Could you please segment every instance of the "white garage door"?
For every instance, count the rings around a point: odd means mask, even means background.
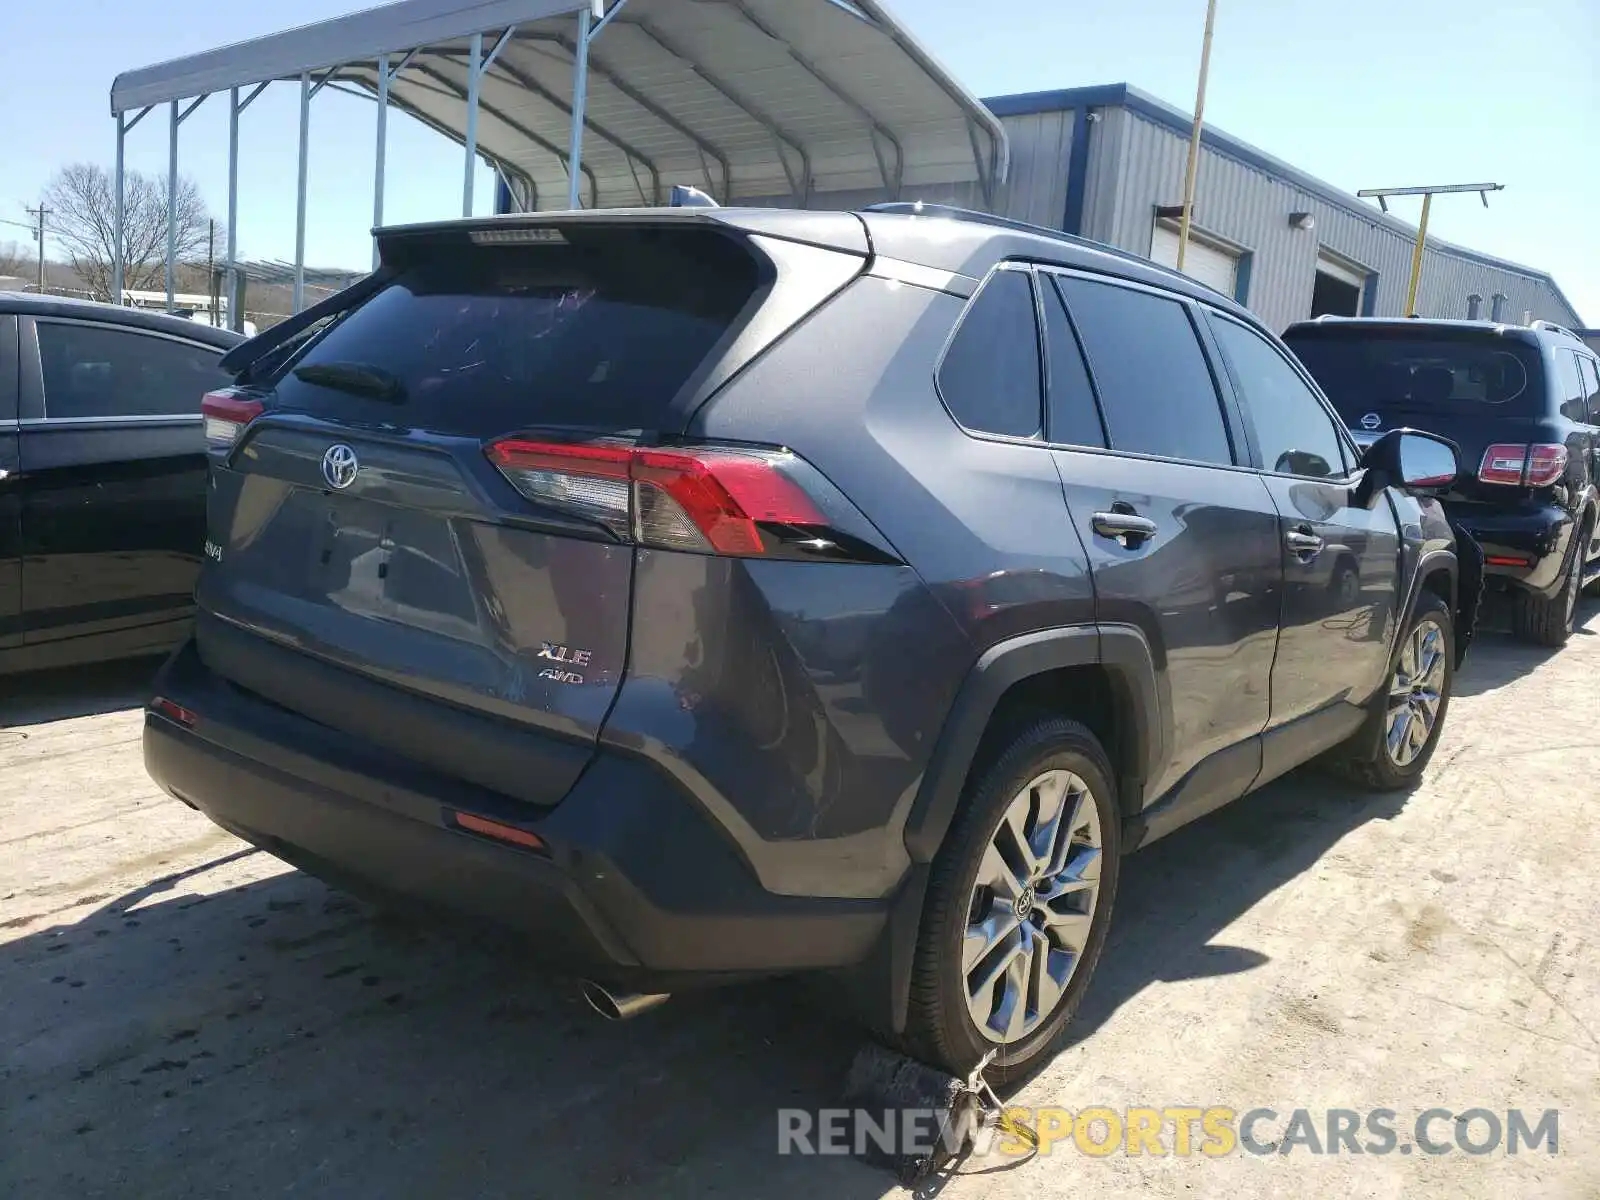
[[[1238,261],[1236,254],[1201,239],[1192,230],[1185,257],[1184,273],[1231,298],[1235,295]],[[1164,221],[1159,221],[1155,224],[1150,257],[1154,262],[1169,267],[1176,267],[1179,234],[1177,226]]]

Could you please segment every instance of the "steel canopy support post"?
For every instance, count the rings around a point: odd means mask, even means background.
[[[166,312],[173,313],[175,306],[176,213],[177,168],[178,156],[178,134],[180,121],[179,102],[173,99],[170,105],[168,190],[166,198],[167,216],[167,235],[165,265]]]
[[[115,168],[115,196],[113,276],[113,292],[112,303],[121,306],[124,301],[124,242],[125,168],[124,158],[126,127],[124,114],[120,112],[116,114],[117,130]]]
[[[307,205],[309,117],[311,94],[311,81],[309,72],[302,72],[300,78],[301,88],[298,163],[296,230],[292,309],[298,314],[303,308],[306,217]]]
[[[374,179],[373,230],[382,227],[383,219],[388,101],[391,78],[388,55],[382,55],[378,60],[378,82]],[[375,271],[379,265],[379,251],[375,236],[372,251],[372,266]]]
[[[569,150],[569,181],[568,208],[575,210],[580,207],[580,173],[588,81],[588,63],[593,12],[585,7],[578,14],[578,30],[574,71],[571,132]]]
[[[228,188],[225,274],[228,300],[228,326],[236,331],[242,331],[241,314],[236,312],[238,291],[236,258],[237,253],[238,150],[239,88],[234,86],[230,90]]]
[[[483,67],[483,37],[481,33],[471,35],[466,111],[465,155],[462,218],[470,218],[472,214],[477,148],[477,130],[479,111],[479,96]]]

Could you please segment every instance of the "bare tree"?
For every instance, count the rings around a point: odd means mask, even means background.
[[[66,248],[70,266],[97,298],[111,300],[114,288],[115,219],[115,179],[103,167],[90,163],[73,163],[61,169],[45,189],[43,200],[50,212],[48,231]],[[164,287],[169,207],[166,182],[134,171],[126,172],[124,191],[124,287],[131,290],[156,290]],[[175,212],[177,263],[204,261],[211,221],[195,182],[180,177],[171,209]]]
[[[37,259],[20,249],[18,244],[15,240],[0,243],[0,276],[19,276],[30,275],[36,268]]]

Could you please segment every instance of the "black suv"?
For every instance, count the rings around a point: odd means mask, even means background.
[[[232,379],[218,365],[223,352],[244,340],[235,333],[170,316],[71,299],[0,292],[0,675],[120,657],[166,654],[188,637],[205,534],[207,462],[199,395]]]
[[[1427,491],[1449,486],[1457,463],[1444,441],[1397,431],[1359,457],[1342,424],[1282,345],[1232,301],[1147,262],[1041,230],[940,210],[835,213],[702,209],[522,216],[383,230],[375,276],[229,355],[238,384],[204,401],[211,442],[210,558],[199,583],[196,637],[163,667],[145,722],[145,761],[156,782],[245,838],[326,878],[518,927],[558,964],[589,976],[596,1005],[626,1014],[681,985],[772,974],[825,972],[865,1018],[931,1062],[966,1070],[991,1048],[1011,1073],[1038,1062],[1077,1004],[1105,938],[1121,855],[1325,752],[1380,788],[1415,780],[1436,744],[1474,595],[1461,585],[1451,530]]]
[[[1324,318],[1291,326],[1282,336],[1314,375],[1360,441],[1402,424],[1418,425],[1455,441],[1468,470],[1442,498],[1452,518],[1482,545],[1488,586],[1511,592],[1514,627],[1519,636],[1547,646],[1562,646],[1572,633],[1579,591],[1600,587],[1600,368],[1600,360],[1575,334],[1544,322],[1528,327],[1461,321]]]

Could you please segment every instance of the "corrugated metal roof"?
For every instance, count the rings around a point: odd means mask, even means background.
[[[992,194],[1004,177],[1008,150],[1003,126],[873,0],[625,0],[591,46],[581,194],[591,207],[662,203],[673,183],[695,183],[723,202],[785,195],[800,203],[815,193],[871,189],[882,198],[919,185],[976,182]],[[376,92],[378,55],[417,52],[390,88],[391,101],[457,140],[464,140],[471,35],[516,30],[480,83],[479,150],[532,185],[534,207],[565,206],[577,23],[583,0],[403,0],[397,3],[119,75],[110,92],[113,113],[308,72]]]

